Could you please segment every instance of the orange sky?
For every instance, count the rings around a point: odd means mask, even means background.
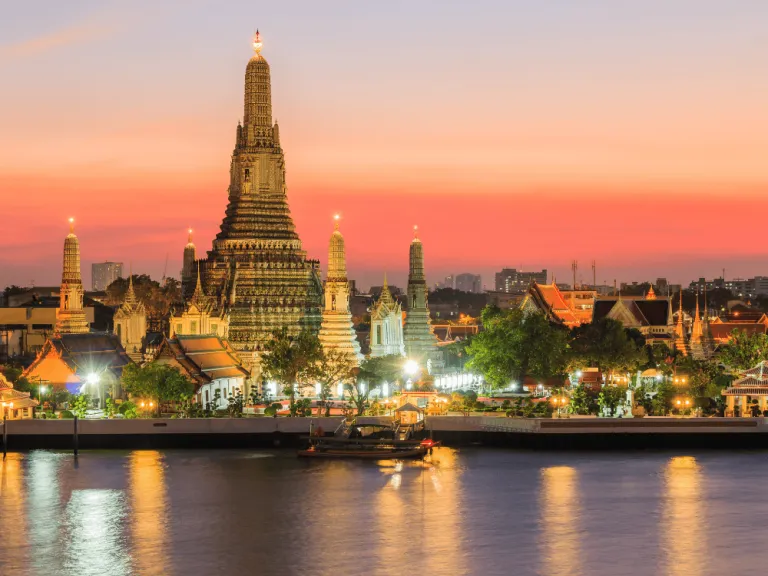
[[[229,159],[236,123],[242,112],[242,80],[253,26],[260,25],[272,70],[274,115],[280,122],[292,211],[307,252],[324,263],[332,213],[342,212],[351,275],[366,287],[387,272],[394,283],[404,283],[411,226],[419,223],[431,283],[450,273],[481,272],[486,285],[501,266],[547,267],[565,281],[573,258],[583,263],[585,281],[590,280],[589,261],[598,260],[598,280],[692,279],[699,276],[768,274],[768,259],[760,218],[768,201],[767,39],[762,28],[768,6],[744,0],[736,11],[716,2],[643,3],[559,2],[537,7],[522,2],[438,3],[288,3],[268,7],[197,0],[185,3],[83,2],[65,8],[54,2],[13,7],[11,19],[0,23],[0,67],[5,93],[0,113],[0,196],[5,232],[0,239],[0,284],[57,284],[67,217],[76,216],[87,286],[90,262],[108,259],[133,263],[134,271],[162,275],[167,254],[169,275],[178,275],[187,226],[193,226],[199,251],[207,249],[224,213]]]

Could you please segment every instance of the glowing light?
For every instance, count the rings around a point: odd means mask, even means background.
[[[86,382],[91,385],[95,385],[99,383],[99,375],[95,373],[89,373],[86,378]]]
[[[253,47],[254,51],[258,54],[261,50],[263,46],[263,43],[259,32],[257,28],[253,41]]]
[[[407,360],[404,366],[404,370],[406,374],[411,375],[415,375],[419,371],[419,367],[418,363],[414,360]]]

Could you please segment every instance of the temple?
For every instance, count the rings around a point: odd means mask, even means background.
[[[592,318],[594,323],[603,318],[608,318],[618,321],[626,328],[635,328],[643,334],[648,344],[663,343],[672,349],[675,334],[672,314],[671,299],[667,298],[659,298],[653,293],[649,292],[645,297],[629,297],[618,294],[612,297],[601,297],[595,301]]]
[[[328,267],[324,290],[324,307],[319,338],[324,350],[335,349],[347,354],[354,360],[355,364],[359,364],[363,358],[353,325],[349,305],[350,299],[349,282],[347,277],[344,239],[339,230],[338,214],[335,218],[335,227],[329,242]]]
[[[129,285],[123,302],[113,316],[114,330],[126,352],[133,361],[138,363],[142,362],[142,352],[147,331],[147,313],[144,305],[136,296],[133,285],[133,278],[132,273],[129,278]]]
[[[417,228],[414,226],[414,237],[411,243],[409,253],[409,272],[407,292],[409,306],[404,325],[404,341],[406,354],[409,358],[418,362],[430,373],[439,372],[443,365],[442,356],[437,347],[437,338],[431,328],[427,296],[428,292],[424,271],[423,252],[423,246],[417,234]]]
[[[254,54],[246,66],[243,123],[237,125],[235,145],[231,161],[227,208],[220,229],[206,258],[200,261],[204,291],[222,306],[227,303],[230,312],[229,325],[229,341],[255,379],[259,378],[259,356],[275,330],[286,325],[293,335],[304,329],[319,332],[322,315],[322,286],[319,273],[319,262],[308,259],[294,226],[286,197],[285,166],[277,122],[272,123],[270,68],[262,53],[262,41],[258,31],[253,42]]]
[[[185,301],[182,309],[172,311],[169,324],[169,333],[171,338],[180,335],[211,335],[226,339],[229,333],[229,311],[228,302],[218,303],[212,298],[208,297],[203,290],[198,269],[193,291]]]
[[[70,232],[65,239],[64,246],[62,279],[60,293],[60,304],[57,316],[56,329],[56,334],[86,333],[90,330],[83,306],[83,298],[84,292],[81,277],[79,240],[74,233],[74,218],[69,218]]]
[[[394,355],[405,356],[403,333],[403,318],[402,309],[399,303],[395,301],[389,289],[386,275],[385,275],[381,293],[371,311],[370,352],[371,357]]]

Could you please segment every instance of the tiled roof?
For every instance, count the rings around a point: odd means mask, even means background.
[[[750,335],[766,333],[766,325],[759,323],[755,324],[751,324],[728,322],[718,322],[716,323],[711,323],[709,327],[710,333],[713,339],[719,343],[723,343],[729,341],[734,330],[739,330]]]
[[[248,376],[248,372],[243,368],[237,355],[227,342],[216,336],[190,336],[178,335],[173,339],[165,339],[158,351],[157,358],[171,358],[176,361],[184,372],[199,385],[207,383],[220,378],[243,378]]]

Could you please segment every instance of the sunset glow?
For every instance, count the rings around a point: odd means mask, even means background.
[[[596,262],[598,282],[643,280],[665,275],[676,282],[725,273],[730,277],[766,274],[767,251],[760,224],[746,225],[746,219],[768,209],[768,115],[764,111],[768,90],[763,29],[768,5],[737,13],[723,3],[688,1],[664,7],[589,1],[550,8],[523,2],[489,2],[481,11],[462,4],[396,2],[385,7],[369,3],[302,4],[303,19],[292,18],[295,6],[230,3],[226,12],[200,1],[180,3],[52,4],[46,13],[20,3],[0,25],[0,72],[5,80],[0,138],[0,181],[5,229],[0,242],[0,284],[58,284],[62,242],[70,212],[76,213],[86,286],[92,261],[133,261],[135,272],[162,276],[167,256],[169,274],[179,273],[186,228],[194,228],[198,253],[209,250],[226,207],[229,162],[242,105],[243,71],[254,46],[268,58],[272,70],[273,109],[285,153],[290,206],[305,249],[325,267],[328,210],[344,213],[348,273],[363,286],[380,282],[386,269],[393,284],[404,283],[414,220],[419,222],[429,284],[453,272],[481,273],[486,286],[500,267],[546,268],[567,279],[571,261]],[[459,44],[446,37],[446,30],[461,30]],[[268,34],[268,44],[253,35],[256,25]]]

